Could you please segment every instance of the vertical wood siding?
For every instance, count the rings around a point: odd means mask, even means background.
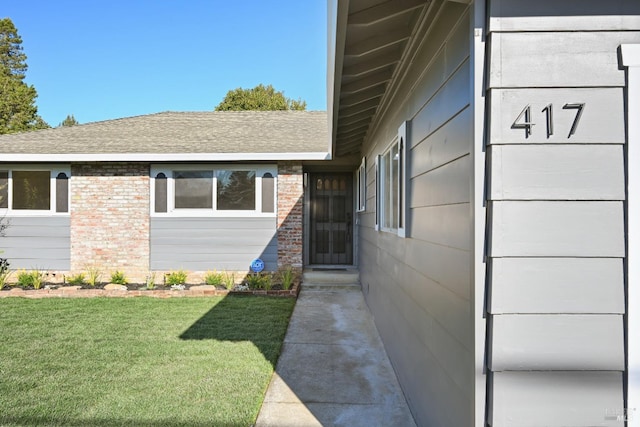
[[[623,411],[624,332],[625,182],[625,73],[619,63],[618,48],[621,43],[640,42],[640,2],[632,0],[601,1],[489,0],[489,12],[487,88],[489,119],[488,142],[488,287],[489,332],[487,337],[490,386],[488,422],[493,426],[559,426],[620,425],[612,415]],[[527,119],[534,124],[529,133],[521,126]],[[584,104],[581,117],[576,121],[578,104]]]
[[[9,259],[11,269],[34,269],[56,271],[68,271],[70,267],[70,216],[56,216],[54,217],[7,217],[6,219],[9,223],[5,236],[0,238],[0,248],[3,252],[0,257]]]
[[[424,34],[419,35],[420,45],[407,70],[381,115],[363,149],[367,164],[367,209],[359,214],[359,261],[363,291],[418,425],[459,426],[471,425],[473,418],[474,350],[474,334],[471,305],[471,236],[472,210],[470,205],[472,124],[470,108],[470,26],[468,5],[434,0],[430,10],[431,24]],[[408,154],[408,232],[406,238],[398,237],[394,232],[375,231],[375,157],[385,151],[403,121],[409,121]]]
[[[249,271],[252,260],[259,258],[263,260],[267,271],[277,271],[277,252],[276,219],[272,218],[165,218],[151,217],[151,270],[170,270],[183,269],[193,271],[222,270],[235,271]]]

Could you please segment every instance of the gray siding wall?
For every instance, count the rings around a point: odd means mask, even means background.
[[[367,210],[359,214],[359,261],[363,291],[374,316],[379,331],[418,425],[443,426],[467,426],[473,424],[474,342],[471,289],[472,207],[470,202],[471,174],[472,116],[470,104],[470,33],[469,6],[458,3],[434,1],[429,12],[430,26],[419,36],[420,44],[403,80],[397,85],[390,101],[363,148],[363,153],[367,158]],[[384,152],[395,136],[402,121],[409,121],[408,150],[408,238],[401,238],[393,233],[375,230],[375,156]]]
[[[276,218],[166,218],[152,217],[150,227],[151,269],[163,271],[181,269],[193,271],[221,270],[238,271],[249,271],[252,260],[259,258],[265,262],[265,270],[272,271],[277,270],[277,251]]]
[[[625,136],[624,95],[625,75],[618,62],[618,47],[621,43],[640,42],[640,3],[635,0],[609,1],[489,0],[488,59],[489,136],[488,141],[488,264],[489,270],[487,360],[490,380],[488,420],[491,426],[562,426],[621,425],[612,414],[623,414],[623,374],[625,367],[624,321],[625,193]],[[531,135],[513,124],[526,106],[530,106]],[[578,110],[562,106],[584,102],[584,110],[573,134],[569,134]],[[552,104],[553,133],[549,135],[545,107]]]
[[[70,267],[70,216],[36,217],[5,217],[9,224],[4,237],[0,237],[0,250],[4,251],[0,256],[9,260],[11,269],[33,269],[55,271],[68,271]]]

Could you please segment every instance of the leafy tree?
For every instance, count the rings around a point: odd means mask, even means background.
[[[257,110],[262,111],[285,110],[306,110],[306,101],[299,100],[293,100],[284,96],[284,92],[275,90],[272,85],[265,86],[261,84],[252,89],[237,88],[228,92],[222,102],[215,107],[215,111],[234,111]]]
[[[25,74],[27,69],[26,56],[21,45],[22,41],[12,21],[8,18],[2,18],[0,22],[0,134],[12,133],[50,127],[37,113],[37,108],[35,104],[37,93],[33,85],[28,85],[24,82]]]
[[[60,126],[69,127],[74,126],[80,124],[75,118],[73,114],[69,115],[67,115],[67,117],[58,125]]]

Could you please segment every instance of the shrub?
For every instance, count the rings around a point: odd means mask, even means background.
[[[246,282],[250,289],[259,289],[270,290],[272,287],[272,275],[269,273],[257,273],[253,274],[249,274],[246,278]]]
[[[183,270],[179,270],[177,271],[173,271],[169,273],[166,277],[166,284],[169,285],[176,285],[185,284],[188,276],[187,272]]]
[[[17,282],[19,286],[23,287],[27,287],[31,286],[35,289],[40,289],[47,274],[43,271],[34,270],[32,271],[27,271],[23,269],[18,272],[17,278]]]
[[[155,288],[156,274],[155,272],[151,272],[146,278],[146,289],[147,289],[151,290]]]
[[[223,285],[224,283],[224,274],[216,271],[210,272],[212,271],[208,271],[205,276],[204,280],[207,285],[218,286]]]
[[[289,290],[293,284],[293,283],[295,279],[295,274],[293,269],[291,266],[287,266],[282,270],[280,272],[280,278],[282,286],[284,290]]]
[[[116,270],[111,275],[111,283],[123,285],[126,285],[128,282],[124,272],[123,272]]]
[[[96,284],[97,284],[99,280],[101,275],[100,270],[96,267],[88,267],[86,268],[87,274],[87,279],[86,283],[94,288]]]
[[[235,274],[233,273],[226,272],[224,275],[224,283],[225,287],[227,290],[231,290],[234,288],[235,284]]]
[[[77,274],[69,277],[67,281],[69,284],[74,285],[83,285],[85,282],[85,276],[82,272]]]

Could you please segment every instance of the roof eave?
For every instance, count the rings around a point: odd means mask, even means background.
[[[332,0],[328,2],[329,24],[328,32],[329,36],[328,56],[327,61],[328,66],[327,75],[328,80],[327,89],[328,93],[327,106],[327,115],[329,123],[330,151],[332,154],[336,153],[337,132],[337,128],[342,81],[342,74],[348,19],[349,0]]]
[[[319,160],[331,160],[330,152],[306,152],[302,153],[288,152],[286,153],[161,153],[118,153],[96,154],[83,153],[71,154],[1,154],[2,162],[6,163],[69,162],[186,162],[226,162],[249,161],[296,161]]]

